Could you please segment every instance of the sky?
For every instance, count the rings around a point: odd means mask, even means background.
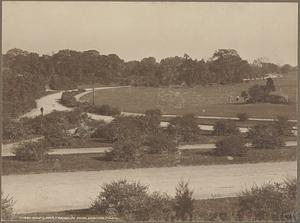
[[[256,58],[263,57],[268,58],[270,62],[281,64],[288,63],[292,65],[297,65],[298,17],[298,3],[231,3],[177,2],[16,2],[9,2],[2,2],[2,50],[5,54],[8,49],[17,48],[41,54],[51,54],[62,49],[71,49],[81,51],[92,49],[96,50],[103,54],[116,54],[125,60],[139,60],[146,57],[152,56],[159,60],[166,57],[175,56],[182,56],[186,53],[193,58],[206,60],[212,56],[215,50],[223,48],[229,48],[236,49],[241,57],[251,62]]]

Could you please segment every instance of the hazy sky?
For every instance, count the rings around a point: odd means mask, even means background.
[[[61,49],[72,49],[81,51],[91,49],[97,50],[102,54],[116,53],[125,60],[139,59],[150,56],[154,56],[159,60],[164,57],[187,54],[194,58],[203,59],[210,58],[215,50],[221,48],[235,48],[242,57],[251,61],[258,57],[268,57],[272,63],[289,63],[296,66],[297,60],[297,25],[298,14],[297,3],[187,3],[179,2],[175,3],[159,2],[155,3],[149,2],[35,2],[3,2],[3,53],[12,48],[18,48],[43,54],[50,54]]]

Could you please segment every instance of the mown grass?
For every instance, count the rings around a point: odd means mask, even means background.
[[[78,171],[107,170],[113,169],[136,168],[163,167],[175,166],[174,159],[172,156],[166,157],[158,154],[150,155],[145,155],[139,164],[131,163],[109,161],[105,159],[104,154],[78,154],[76,155],[53,155],[40,162],[33,162],[19,161],[12,157],[3,157],[2,162],[3,166],[2,171],[2,175],[38,173],[55,172]],[[236,157],[232,160],[228,160],[226,156],[215,156],[208,150],[206,151],[186,150],[182,152],[182,158],[180,164],[181,166],[198,165],[228,164],[249,163],[268,162],[291,161],[296,161],[296,147],[287,147],[285,148],[272,150],[268,149],[250,149],[245,157]]]
[[[275,85],[278,90],[289,96],[290,104],[286,105],[264,103],[256,104],[228,104],[228,97],[240,95],[242,90],[246,90],[255,83],[261,84],[265,84],[265,80],[253,81],[246,83],[220,86],[199,86],[191,88],[166,88],[137,87],[127,88],[111,89],[96,92],[96,104],[108,104],[114,107],[118,107],[122,111],[143,113],[149,109],[158,108],[165,114],[175,114],[194,113],[198,115],[211,116],[222,116],[235,117],[237,113],[247,113],[250,117],[267,118],[274,118],[279,115],[288,117],[291,119],[296,119],[296,101],[297,75],[294,73],[290,73],[279,79],[274,79]],[[93,95],[89,94],[82,98],[90,101]]]

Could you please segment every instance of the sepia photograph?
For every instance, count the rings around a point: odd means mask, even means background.
[[[1,147],[1,220],[29,222],[37,221],[58,222],[64,221],[123,222],[129,221],[162,222],[298,222],[297,211],[297,162],[298,52],[298,2],[233,2],[127,1],[2,1],[2,28],[1,81],[2,99],[1,120],[2,124]]]

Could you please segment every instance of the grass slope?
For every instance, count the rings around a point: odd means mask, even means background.
[[[260,84],[265,84],[265,80],[251,81],[248,83],[243,83],[230,85],[208,86],[207,87],[199,86],[191,88],[162,88],[138,87],[115,89],[111,89],[96,92],[96,104],[108,104],[115,107],[119,107],[122,111],[144,113],[147,109],[159,108],[165,114],[173,114],[194,113],[199,115],[216,116],[234,116],[238,113],[244,112],[249,114],[251,117],[266,118],[272,118],[278,115],[285,115],[292,119],[296,119],[296,101],[297,79],[296,73],[290,73],[279,79],[274,79],[276,90],[280,91],[288,95],[290,100],[292,103],[288,105],[268,104],[269,103],[257,104],[228,104],[228,96],[236,96],[241,94],[241,91],[246,90],[255,83]],[[91,101],[93,95],[89,94],[83,97],[83,100]]]

